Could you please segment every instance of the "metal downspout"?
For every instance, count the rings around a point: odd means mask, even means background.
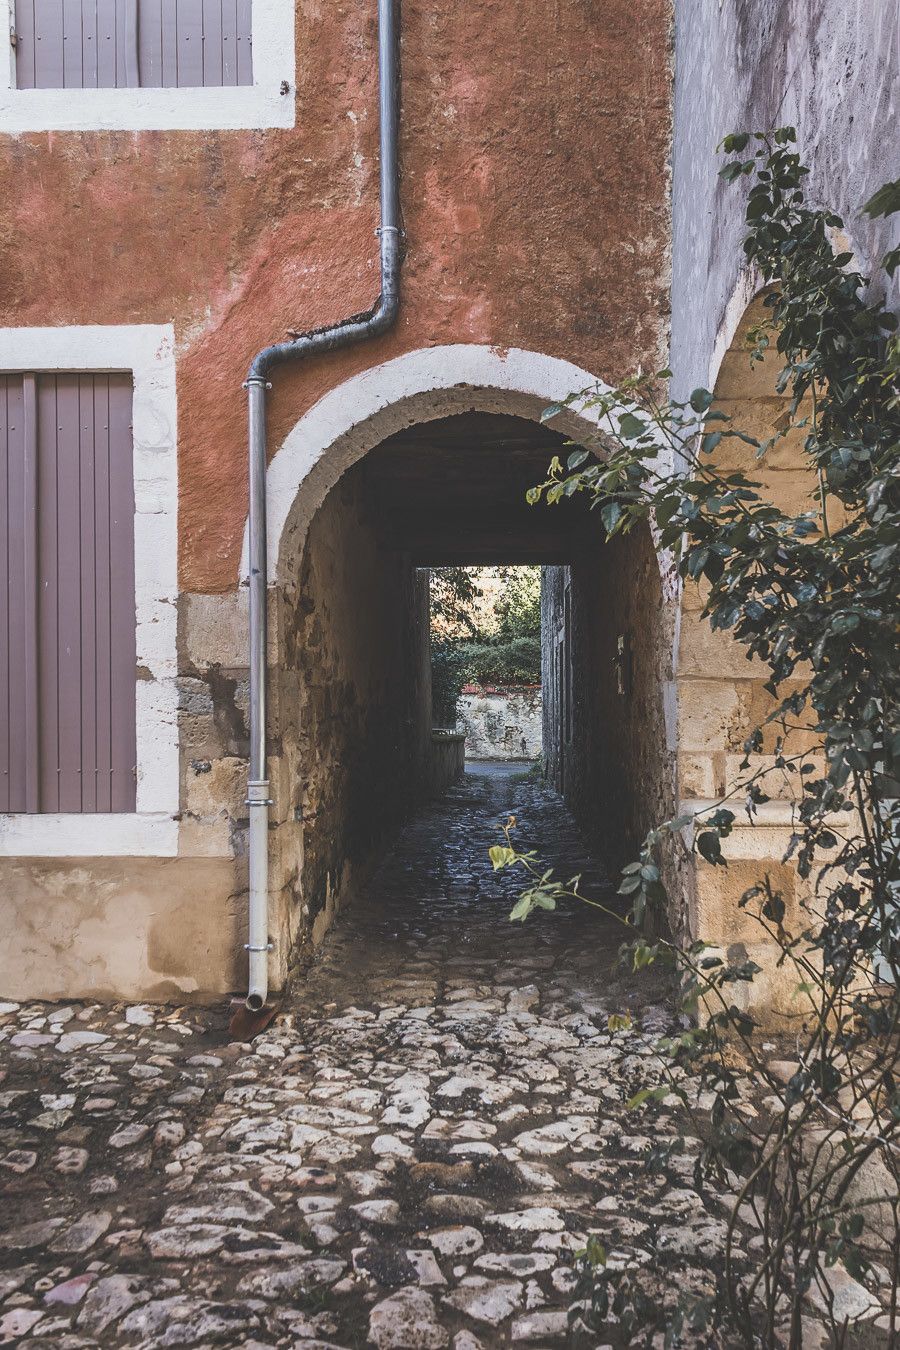
[[[266,751],[267,660],[266,399],[269,372],[281,364],[333,351],[382,334],[393,325],[399,308],[400,238],[398,145],[399,102],[398,48],[395,0],[378,0],[379,123],[380,137],[380,242],[381,290],[374,308],[329,328],[293,336],[290,341],[266,347],[253,359],[248,376],[249,514],[250,747],[247,806],[249,811],[249,978],[246,1005],[252,1012],[263,1008],[268,994],[269,910],[268,901],[268,826],[269,790]]]

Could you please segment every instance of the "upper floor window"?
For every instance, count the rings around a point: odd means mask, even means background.
[[[16,85],[17,89],[108,88],[193,88],[253,84],[251,0],[16,0],[14,41]]]
[[[294,43],[295,0],[0,0],[0,25],[6,18],[11,41],[9,63],[0,62],[0,134],[52,130],[109,130],[251,128],[295,124]]]

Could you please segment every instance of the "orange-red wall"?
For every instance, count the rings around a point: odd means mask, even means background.
[[[317,327],[369,306],[377,291],[377,139],[374,5],[299,0],[297,8],[297,125],[292,131],[93,133],[43,133],[0,139],[0,291],[8,325],[175,321],[178,346],[181,586],[190,591],[223,591],[235,586],[246,506],[243,380],[253,352],[293,327]],[[397,330],[378,342],[278,375],[271,403],[270,442],[274,450],[290,426],[327,388],[367,366],[418,346],[466,341],[536,349],[570,359],[608,379],[660,358],[667,331],[668,288],[670,73],[669,0],[402,0],[402,191],[408,250]]]

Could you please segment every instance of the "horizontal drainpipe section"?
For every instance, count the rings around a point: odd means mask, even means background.
[[[249,602],[250,660],[250,744],[247,806],[249,810],[249,983],[246,1005],[252,1012],[264,1007],[268,993],[269,912],[268,857],[269,788],[266,749],[267,661],[266,400],[270,374],[276,366],[337,350],[385,333],[394,323],[399,309],[400,237],[398,143],[399,100],[398,47],[395,0],[378,0],[380,159],[380,229],[381,291],[374,308],[329,328],[291,336],[291,340],[265,348],[254,359],[247,378],[249,435]]]

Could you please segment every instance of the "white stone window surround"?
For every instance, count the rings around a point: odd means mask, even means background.
[[[0,813],[0,856],[54,857],[175,856],[178,842],[179,764],[177,669],[177,493],[177,417],[174,330],[171,324],[0,328],[0,372],[23,371],[129,372],[133,379],[133,443],[136,642],[138,673],[136,679],[137,780],[135,813]]]
[[[7,60],[0,57],[0,133],[15,135],[39,131],[256,129],[295,126],[295,0],[254,0],[252,11],[253,85],[193,88],[16,89],[14,49],[10,43]],[[0,43],[15,30],[15,0],[0,0]]]

